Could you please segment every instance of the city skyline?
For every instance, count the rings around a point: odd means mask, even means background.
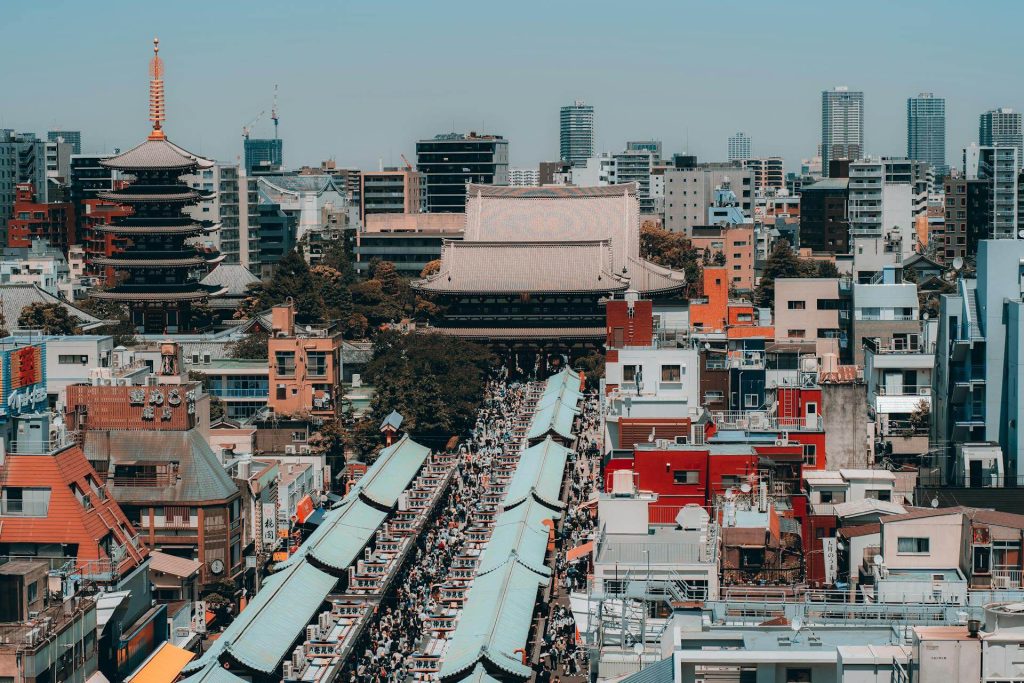
[[[0,76],[5,91],[26,93],[0,112],[0,126],[43,135],[50,129],[82,130],[84,152],[124,150],[146,130],[139,92],[146,88],[146,74],[136,63],[155,33],[160,34],[167,63],[168,131],[172,138],[218,160],[233,161],[242,155],[241,127],[272,105],[273,87],[278,83],[286,166],[294,167],[332,157],[345,166],[397,165],[414,150],[416,140],[451,131],[498,133],[510,141],[510,164],[520,168],[559,157],[558,108],[579,98],[593,105],[598,118],[594,151],[619,152],[627,139],[663,139],[665,154],[688,151],[703,159],[723,159],[725,139],[739,129],[757,141],[757,156],[782,155],[790,171],[815,153],[820,125],[820,92],[842,83],[865,93],[865,148],[872,155],[900,155],[906,149],[905,102],[925,90],[947,100],[947,159],[959,159],[959,149],[976,140],[978,115],[996,107],[1024,108],[1015,96],[1024,79],[997,55],[1014,21],[983,27],[990,39],[982,49],[952,55],[933,32],[982,30],[983,18],[956,3],[944,3],[933,19],[941,25],[917,36],[904,30],[920,17],[913,4],[894,6],[876,3],[890,20],[870,23],[868,8],[851,16],[824,36],[802,30],[808,23],[827,20],[828,11],[807,2],[793,6],[801,20],[776,26],[778,70],[753,79],[748,66],[757,42],[741,39],[775,14],[768,8],[737,4],[749,21],[716,31],[712,6],[655,4],[649,14],[660,17],[645,37],[622,35],[622,60],[600,60],[601,42],[595,37],[565,50],[553,37],[566,22],[580,20],[579,30],[594,36],[619,31],[607,4],[580,18],[567,8],[542,6],[548,19],[540,27],[530,23],[540,4],[503,16],[499,37],[514,36],[528,49],[523,61],[510,66],[502,50],[486,50],[494,37],[468,31],[474,21],[491,20],[491,12],[472,12],[468,4],[454,3],[440,19],[430,8],[399,2],[369,7],[325,2],[306,3],[283,14],[277,6],[201,6],[207,21],[194,22],[196,3],[183,3],[178,12],[168,13],[155,6],[114,2],[98,7],[19,6],[9,9],[10,53],[27,55],[34,26],[46,26],[62,47],[36,56]],[[852,62],[833,45],[858,38],[869,28],[883,48]],[[884,66],[903,54],[915,54],[935,76],[900,77]],[[731,48],[715,58],[725,68],[696,69],[682,43],[713,55],[728,31]],[[268,114],[254,126],[253,138],[273,135]],[[342,44],[347,54],[367,55],[367,65],[336,58]],[[1007,19],[1024,11],[1013,3],[1002,3]],[[67,101],[103,102],[103,107],[67,107]],[[109,29],[116,22],[117,40],[94,40]],[[202,115],[194,115],[190,103],[205,102]],[[458,74],[437,85],[436,73]],[[416,53],[432,55],[430,60],[407,59]],[[279,46],[273,50],[255,47],[270,41]],[[652,63],[648,49],[654,43],[658,58]],[[289,36],[304,36],[292,49]],[[475,53],[473,64],[466,64],[465,53]],[[657,106],[637,107],[636,102],[657,102]],[[788,83],[780,89],[773,72]],[[757,112],[770,105],[771,117]],[[403,59],[408,68],[390,68]]]

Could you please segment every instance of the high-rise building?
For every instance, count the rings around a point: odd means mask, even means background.
[[[47,179],[57,185],[64,186],[69,182],[70,164],[70,158],[73,151],[73,145],[63,141],[46,141],[45,146],[45,166]]]
[[[821,145],[822,171],[825,176],[829,176],[829,161],[836,159],[845,159],[854,160],[862,157],[864,150],[864,96],[862,91],[850,91],[846,86],[840,86],[822,92],[822,120]]]
[[[945,150],[946,143],[945,98],[935,97],[932,93],[921,93],[917,97],[907,98],[907,155],[909,159],[924,161],[930,164],[934,172],[936,187],[942,187],[942,180],[948,173]]]
[[[651,151],[643,150],[627,150],[621,153],[613,155],[614,164],[611,184],[618,184],[635,183],[637,187],[637,197],[639,202],[641,214],[654,214],[655,201],[651,194],[651,173],[655,157]]]
[[[0,170],[0,209],[0,243],[6,244],[8,223],[13,215],[13,208],[16,197],[16,185],[23,183],[31,183],[36,190],[40,202],[48,201],[47,191],[45,142],[30,133],[17,133],[10,129],[0,129]]]
[[[81,154],[81,131],[57,130],[47,132],[47,141],[52,142],[63,142],[71,145],[71,153],[76,155]]]
[[[933,252],[937,261],[950,265],[956,257],[965,258],[977,254],[979,240],[987,237],[992,221],[992,183],[987,179],[958,177],[947,177],[944,183],[944,220],[942,241],[936,244]]]
[[[430,213],[453,212],[465,212],[466,184],[508,185],[508,141],[499,135],[483,135],[471,132],[467,134],[457,133],[443,134],[417,142],[417,168],[426,187],[426,211]]]
[[[917,217],[927,212],[928,181],[927,164],[921,161],[896,158],[883,157],[857,160],[849,163],[849,213],[851,233],[854,238],[882,238],[898,228],[908,249],[914,244],[910,238]]]
[[[539,186],[540,174],[539,169],[523,168],[509,168],[509,186]]]
[[[219,162],[208,168],[200,169],[193,175],[183,176],[182,180],[193,189],[202,193],[205,198],[195,205],[186,207],[183,212],[197,221],[210,221],[221,228],[210,235],[214,244],[223,256],[225,263],[239,264],[241,251],[240,240],[241,203],[243,197],[239,165],[235,163],[223,163]]]
[[[1018,164],[1024,162],[1024,133],[1022,133],[1022,114],[1010,108],[1001,108],[988,111],[980,115],[979,124],[979,145],[983,147],[988,146],[1012,146],[1018,150]]]
[[[215,250],[202,248],[188,241],[216,229],[211,221],[193,219],[184,213],[184,209],[206,198],[206,193],[191,188],[181,180],[182,176],[195,175],[213,167],[213,162],[194,155],[170,142],[162,128],[164,120],[163,66],[158,54],[158,41],[154,40],[154,55],[150,64],[150,118],[153,128],[146,140],[126,152],[100,160],[102,166],[131,176],[134,180],[125,186],[97,193],[97,198],[132,208],[131,213],[96,229],[117,237],[124,246],[112,255],[96,258],[93,265],[114,271],[116,285],[106,290],[93,290],[90,294],[93,298],[124,303],[130,310],[132,325],[141,333],[173,333],[195,329],[192,306],[204,303],[225,290],[203,285],[197,280],[214,264],[222,260]]]
[[[573,105],[563,106],[560,111],[560,159],[574,165],[583,163],[594,154],[594,107],[577,100]]]
[[[696,163],[692,166],[666,170],[664,175],[665,227],[671,231],[689,234],[693,227],[707,225],[708,219],[708,209],[714,205],[716,191],[726,185],[736,196],[738,207],[748,219],[753,216],[755,198],[753,172],[735,163]]]
[[[266,139],[246,138],[243,143],[246,174],[250,175],[262,173],[279,173],[283,167],[283,142],[280,138]]]
[[[751,139],[743,132],[738,132],[728,138],[728,161],[742,161],[751,158]]]
[[[805,185],[801,188],[800,202],[799,247],[809,248],[816,254],[821,253],[844,254],[849,253],[850,239],[848,212],[849,186],[850,178],[831,178]]]

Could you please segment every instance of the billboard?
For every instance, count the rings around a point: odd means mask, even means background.
[[[44,344],[33,344],[0,352],[0,416],[13,417],[23,413],[38,412],[47,408],[47,396],[44,367],[45,353]]]

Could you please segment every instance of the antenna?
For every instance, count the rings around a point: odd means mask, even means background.
[[[278,127],[279,119],[277,106],[278,96],[278,85],[274,84],[274,91],[273,102],[271,116],[274,127],[274,140],[278,139]]]

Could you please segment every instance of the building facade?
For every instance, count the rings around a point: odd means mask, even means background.
[[[979,239],[987,238],[992,221],[992,183],[985,179],[958,177],[946,177],[944,185],[944,222],[941,244],[936,244],[933,252],[938,260],[950,265],[957,256],[962,259],[977,253]]]
[[[41,240],[66,253],[70,245],[75,243],[75,224],[72,204],[68,202],[59,202],[45,203],[38,201],[38,194],[35,187],[29,183],[16,185],[16,192],[13,216],[8,225],[7,238],[7,246],[14,248],[27,248],[32,246],[33,241]]]
[[[751,158],[751,140],[744,132],[738,132],[728,138],[728,161],[743,161]]]
[[[887,157],[855,160],[849,164],[849,218],[852,237],[881,237],[898,228],[907,241],[913,233],[917,217],[927,214],[928,184],[928,164],[921,161]]]
[[[14,214],[14,206],[18,183],[30,183],[36,188],[41,202],[46,202],[48,189],[45,156],[45,142],[37,138],[34,134],[18,133],[10,129],[0,129],[0,192],[0,242],[6,244],[8,225]]]
[[[1010,108],[1001,108],[987,111],[979,116],[979,146],[1009,146],[1017,149],[1018,164],[1024,163],[1024,131],[1022,131],[1022,114]]]
[[[821,145],[822,169],[823,175],[827,177],[831,174],[829,165],[832,160],[839,159],[855,160],[861,158],[864,152],[864,96],[862,91],[850,91],[846,86],[840,86],[822,92]]]
[[[278,138],[266,139],[246,138],[243,143],[246,175],[265,173],[279,173],[283,168],[283,140]]]
[[[365,171],[360,174],[360,219],[364,223],[368,214],[389,213],[415,214],[421,211],[423,197],[422,192],[421,177],[419,173],[410,169],[387,169],[375,172]]]
[[[688,233],[695,226],[706,225],[708,220],[708,209],[715,204],[716,190],[727,184],[736,196],[738,207],[746,217],[752,217],[755,205],[754,173],[736,164],[706,163],[683,168],[666,170],[664,175],[665,227],[670,231]]]
[[[848,211],[849,191],[849,179],[845,178],[822,179],[821,181],[802,187],[800,199],[800,221],[799,244],[800,248],[810,248],[813,253],[847,254],[850,249],[850,237]]]
[[[744,166],[754,172],[754,182],[756,190],[763,193],[781,189],[785,187],[785,181],[784,160],[780,157],[748,158],[742,160]]]
[[[47,140],[50,142],[63,142],[71,145],[71,154],[77,155],[81,154],[81,132],[70,130],[56,130],[47,132]]]
[[[431,139],[421,140],[416,143],[417,160],[416,169],[421,175],[421,181],[425,186],[425,210],[431,213],[464,212],[466,203],[466,187],[468,183],[496,185],[508,185],[508,141],[499,135],[484,135],[472,132],[468,134],[456,133],[438,135]]]

